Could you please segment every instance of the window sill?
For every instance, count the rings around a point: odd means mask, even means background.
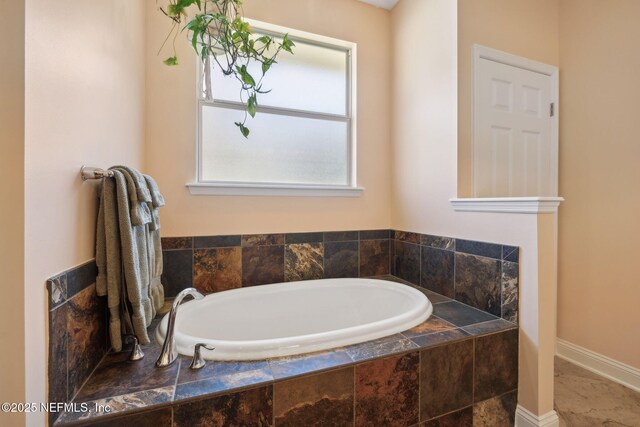
[[[297,197],[360,197],[365,189],[361,187],[333,186],[298,185],[274,184],[240,184],[218,183],[188,183],[186,185],[192,195],[244,196],[274,196]]]
[[[561,197],[505,197],[501,198],[461,198],[449,199],[455,211],[474,212],[489,212],[512,213],[530,214],[551,213],[557,213],[560,203],[565,200]]]

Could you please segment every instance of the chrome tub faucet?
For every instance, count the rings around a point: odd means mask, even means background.
[[[177,313],[177,309],[185,297],[190,296],[197,300],[202,300],[205,296],[194,288],[188,288],[181,291],[175,298],[171,310],[169,314],[166,335],[160,355],[155,363],[156,367],[165,367],[171,365],[177,358],[178,354],[176,348],[175,340],[174,336],[175,320]]]

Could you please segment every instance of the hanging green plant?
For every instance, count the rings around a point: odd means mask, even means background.
[[[241,84],[240,101],[246,106],[243,122],[234,122],[244,137],[248,138],[250,131],[246,125],[248,116],[255,117],[258,105],[258,95],[270,92],[262,88],[263,79],[276,60],[278,54],[282,51],[293,53],[294,42],[285,34],[280,42],[268,35],[255,35],[249,24],[242,17],[242,0],[170,0],[166,8],[159,9],[172,21],[172,27],[161,48],[161,49],[173,35],[173,55],[163,61],[166,65],[173,66],[179,65],[174,42],[180,33],[187,31],[193,48],[203,62],[205,82],[205,98],[212,101],[211,78],[211,60],[225,76],[234,76]],[[251,62],[260,63],[261,74],[256,76],[249,73],[248,66]]]

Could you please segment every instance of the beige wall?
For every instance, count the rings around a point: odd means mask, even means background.
[[[26,402],[46,402],[45,388],[47,347],[46,328],[47,310],[45,280],[52,275],[93,258],[96,210],[96,182],[81,183],[78,170],[82,164],[105,167],[121,163],[143,167],[144,119],[144,90],[145,30],[144,3],[121,0],[105,2],[28,0],[26,4],[26,140],[25,144],[26,210],[25,260],[26,264],[25,290],[28,300],[26,304],[26,361],[28,368],[26,375]],[[29,425],[44,425],[44,413],[28,415]]]
[[[3,296],[0,300],[0,402],[21,402],[25,400],[24,369],[24,235],[24,27],[25,8],[24,3],[6,0],[1,0],[0,5],[0,56],[3,60],[0,76],[0,177],[0,272],[2,272],[2,288]],[[0,413],[0,424],[16,426],[24,425],[24,415]]]
[[[640,369],[640,312],[637,305],[640,300],[640,280],[636,269],[638,262],[638,237],[640,233],[640,144],[638,140],[638,101],[640,97],[640,51],[638,47],[640,32],[637,19],[640,14],[640,2],[633,0],[600,1],[596,0],[560,0],[561,119],[560,124],[560,193],[567,199],[560,210],[559,247],[559,280],[558,337]]]
[[[390,181],[389,165],[390,115],[390,59],[389,55],[390,21],[388,12],[353,0],[247,0],[244,4],[245,15],[250,18],[358,43],[358,184],[366,188],[363,196],[358,198],[254,197],[191,196],[184,185],[195,179],[196,59],[185,36],[178,37],[177,46],[181,64],[177,67],[167,67],[160,62],[172,51],[167,50],[157,57],[156,52],[169,29],[167,19],[159,13],[155,2],[147,2],[148,21],[147,90],[147,145],[146,154],[147,170],[156,177],[167,202],[161,213],[164,236],[194,235],[373,228],[387,228],[390,223],[389,213]]]
[[[393,93],[392,168],[391,227],[419,232],[516,245],[521,248],[520,283],[520,330],[519,403],[535,414],[545,414],[553,409],[553,365],[555,330],[555,265],[544,258],[538,259],[539,252],[554,253],[554,233],[555,215],[549,215],[539,220],[537,215],[489,213],[455,213],[449,202],[457,193],[458,48],[458,3],[448,0],[402,0],[392,11]],[[460,13],[466,13],[464,1]],[[417,55],[415,45],[421,46]]]
[[[459,7],[458,14],[458,119],[458,196],[463,197],[473,197],[472,178],[472,110],[473,44],[479,44],[552,65],[559,65],[558,18],[558,0],[458,0]]]

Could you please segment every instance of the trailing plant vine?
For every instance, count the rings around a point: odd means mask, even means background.
[[[224,75],[234,77],[241,83],[240,100],[245,106],[245,113],[243,121],[234,123],[246,139],[250,132],[246,124],[248,116],[255,117],[258,105],[258,95],[270,92],[262,87],[263,78],[276,61],[276,57],[282,51],[293,53],[294,42],[285,34],[279,42],[271,36],[254,34],[248,22],[242,19],[242,0],[170,0],[166,7],[159,10],[172,21],[172,27],[161,48],[172,38],[173,55],[163,61],[167,65],[172,66],[179,65],[175,47],[175,40],[180,33],[187,31],[193,48],[203,62],[205,82],[205,99],[212,100],[211,81],[211,65],[218,66]],[[252,61],[260,63],[261,74],[256,76],[249,73],[248,66]],[[191,15],[187,12],[196,12]]]

